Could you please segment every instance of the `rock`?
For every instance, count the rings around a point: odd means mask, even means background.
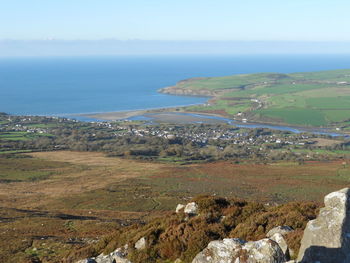
[[[274,241],[279,245],[283,252],[286,258],[286,259],[290,259],[290,252],[287,243],[282,234],[278,233],[275,233],[274,235],[269,238]]]
[[[198,206],[195,202],[191,202],[187,204],[184,209],[184,213],[188,214],[189,215],[197,215],[198,213]]]
[[[284,263],[286,260],[282,250],[276,242],[270,239],[264,239],[254,242],[250,242],[246,243],[244,247],[248,252],[248,259],[245,261],[248,263]],[[245,259],[243,257],[239,262],[243,263]]]
[[[112,256],[108,255],[101,254],[95,258],[96,263],[112,263],[113,261],[113,260]]]
[[[76,263],[96,263],[96,261],[94,259],[90,258],[86,259],[85,259],[77,261]]]
[[[289,233],[294,231],[291,227],[287,226],[279,226],[274,228],[273,228],[269,231],[268,232],[266,236],[269,238],[273,236],[274,234],[278,233],[284,236],[285,235]]]
[[[232,260],[239,255],[239,249],[240,251],[245,243],[246,242],[239,239],[224,239],[221,241],[213,241],[209,243],[207,247],[203,251],[196,255],[192,263],[208,263],[212,262],[213,263],[217,262],[224,263],[228,263],[235,262]]]
[[[126,258],[128,254],[128,245],[125,245],[124,247],[116,249],[115,251],[110,254],[111,255],[113,260],[114,260],[113,263],[132,263]]]
[[[141,250],[146,248],[147,243],[145,237],[140,238],[135,244],[135,248],[138,250]]]
[[[107,255],[101,254],[98,256],[94,258],[90,258],[81,260],[76,262],[77,263],[132,263],[126,258],[128,254],[127,249],[128,249],[127,245],[122,248],[119,248]]]
[[[325,207],[321,209],[316,219],[309,221],[305,229],[300,248],[298,258],[298,262],[307,263],[311,262],[332,263],[346,263],[350,262],[350,217],[349,200],[350,190],[348,187],[343,189],[329,194],[324,198]]]
[[[179,213],[181,210],[185,208],[186,207],[182,204],[178,204],[175,211],[177,212],[175,213]]]
[[[225,239],[221,241],[213,241],[209,243],[206,249],[205,249],[196,256],[192,262],[193,263],[283,263],[286,261],[283,253],[281,249],[278,244],[274,241],[269,239],[263,239],[258,241],[252,242],[246,242],[242,240],[238,239]]]

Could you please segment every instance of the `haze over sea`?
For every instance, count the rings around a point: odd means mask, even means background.
[[[329,70],[350,68],[350,55],[257,55],[203,56],[197,55],[195,56],[130,56],[108,57],[71,57],[23,58],[12,58],[0,59],[0,112],[25,115],[52,115],[65,116],[69,114],[105,112],[155,108],[186,105],[205,102],[207,98],[171,96],[157,93],[157,89],[172,85],[180,80],[195,77],[221,76],[246,73],[269,72],[289,73],[296,72]]]

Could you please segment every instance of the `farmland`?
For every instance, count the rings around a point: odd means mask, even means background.
[[[196,78],[181,81],[175,86],[162,89],[159,91],[171,94],[200,95],[204,95],[212,97],[206,105],[199,105],[188,107],[184,110],[193,112],[214,113],[237,119],[237,120],[246,119],[253,122],[263,122],[303,126],[309,126],[341,128],[346,131],[350,130],[349,119],[350,121],[350,70],[337,70],[331,71],[287,74],[268,73],[235,75],[226,77]]]

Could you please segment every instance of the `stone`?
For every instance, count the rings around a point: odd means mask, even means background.
[[[231,259],[238,257],[238,251],[241,250],[245,242],[239,239],[223,239],[222,241],[220,240],[210,242],[207,247],[203,251],[196,255],[192,263],[207,263],[211,262],[213,263],[217,262],[224,263],[231,263]]]
[[[126,258],[128,254],[128,245],[125,245],[124,247],[116,249],[115,251],[110,254],[113,260],[114,260],[113,263],[132,263]]]
[[[244,247],[248,252],[248,259],[245,261],[248,263],[284,263],[286,260],[284,253],[276,242],[270,239],[262,239],[262,240],[251,242],[246,243]],[[241,263],[245,263],[244,258],[238,262]]]
[[[187,204],[184,209],[184,213],[188,214],[189,215],[197,215],[198,213],[198,206],[195,202],[191,202]]]
[[[350,263],[350,216],[349,202],[350,188],[344,188],[344,189],[328,194],[324,199],[325,207],[321,209],[316,219],[309,221],[304,231],[298,256],[298,262],[307,263],[319,262],[322,263]]]
[[[283,236],[283,235],[279,233],[276,233],[269,238],[274,241],[279,245],[283,252],[286,258],[286,259],[290,259],[290,253],[289,248],[286,241]]]
[[[147,243],[145,237],[143,237],[139,239],[135,244],[135,248],[138,250],[142,250],[146,248]]]
[[[275,241],[268,239],[264,239],[257,241],[246,242],[242,240],[238,239],[222,239],[224,240],[213,241],[209,243],[207,247],[203,251],[196,255],[192,263],[283,263],[286,261],[283,252],[279,246]]]
[[[109,255],[100,254],[100,255],[95,258],[96,263],[111,263],[113,262],[113,258]]]
[[[291,227],[287,226],[279,226],[274,228],[273,228],[269,231],[267,231],[269,232],[265,235],[269,238],[273,236],[274,234],[278,233],[284,236],[285,235],[289,233],[294,231]]]
[[[89,258],[78,261],[75,263],[132,263],[126,258],[128,254],[127,249],[128,249],[127,245],[125,246],[117,249],[111,253],[107,255],[101,254],[98,256],[94,258]]]
[[[178,204],[175,211],[177,212],[175,213],[178,213],[183,209],[185,208],[185,205],[181,204]]]
[[[94,259],[90,258],[86,259],[85,259],[77,261],[76,263],[96,263],[96,261]]]

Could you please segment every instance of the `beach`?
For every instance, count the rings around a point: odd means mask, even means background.
[[[84,114],[78,115],[82,117],[100,120],[107,121],[116,121],[120,120],[131,119],[139,117],[143,117],[145,119],[149,119],[155,122],[160,123],[202,123],[213,124],[226,123],[227,121],[219,118],[222,116],[215,115],[215,116],[191,113],[183,111],[183,109],[179,108],[165,108],[161,109],[156,109],[128,111],[114,112],[99,113],[91,114]],[[216,117],[218,118],[212,118]]]

